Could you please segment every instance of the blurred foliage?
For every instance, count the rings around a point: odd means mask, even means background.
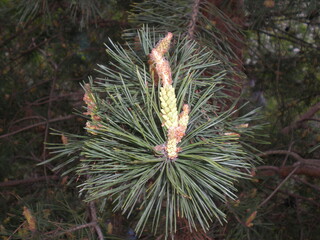
[[[263,157],[264,161],[263,165],[258,167],[256,179],[249,188],[245,185],[239,199],[247,209],[257,209],[258,213],[253,223],[252,232],[248,232],[245,228],[236,234],[245,234],[250,239],[317,239],[320,232],[320,228],[313,223],[319,215],[319,175],[306,171],[295,174],[284,181],[300,160],[290,155],[291,151],[306,159],[314,159],[317,164],[309,167],[319,172],[320,154],[319,148],[320,142],[320,112],[320,69],[319,65],[320,57],[320,5],[319,1],[277,1],[267,0],[256,1],[246,0],[245,4],[248,21],[245,32],[247,37],[247,50],[245,54],[245,71],[248,77],[247,89],[249,98],[255,106],[262,106],[265,120],[269,122],[269,127],[265,130],[270,133],[270,146],[258,146],[261,151],[272,150],[286,150],[279,154],[271,154]],[[279,185],[284,180],[282,187],[278,189],[269,201],[257,208]]]
[[[1,154],[1,167],[7,170],[1,172],[1,180],[14,177],[10,174],[16,174],[19,167],[23,171],[22,175],[27,173],[22,166],[26,163],[30,164],[45,159],[47,154],[42,147],[43,140],[47,141],[49,136],[46,121],[52,122],[56,129],[60,124],[76,132],[81,131],[83,120],[72,115],[73,108],[81,106],[81,101],[83,94],[79,84],[92,72],[96,64],[106,57],[103,42],[107,41],[108,36],[119,40],[122,26],[126,25],[126,11],[129,6],[121,5],[115,2],[104,2],[103,11],[93,19],[87,19],[87,28],[81,29],[79,23],[73,17],[68,7],[69,1],[1,1],[1,26],[0,47],[2,53],[0,57],[1,67],[1,80],[0,91],[3,99],[0,103],[1,115],[1,133],[13,132],[32,125],[36,126],[13,137],[9,137],[2,143]],[[38,12],[26,19],[20,13],[22,6],[29,9],[32,4],[36,4],[40,8],[48,5],[49,13],[43,9],[33,10]],[[82,18],[80,9],[77,14],[81,20]],[[80,7],[82,3],[91,1],[79,1]],[[118,9],[113,16],[114,9]],[[46,20],[50,14],[50,21]],[[72,7],[78,2],[74,1]],[[92,27],[93,22],[97,23]]]
[[[319,65],[320,57],[320,44],[319,9],[320,5],[319,1],[274,1],[274,5],[270,6],[265,3],[271,1],[251,1],[249,0],[245,2],[251,7],[246,11],[250,12],[249,18],[250,28],[247,32],[248,40],[248,48],[245,66],[249,80],[249,84],[253,92],[252,98],[259,104],[265,106],[266,110],[266,116],[270,124],[270,135],[274,144],[277,148],[281,148],[281,144],[288,146],[293,141],[297,151],[306,154],[308,150],[319,143],[319,126],[317,121],[307,120],[303,127],[290,132],[288,139],[285,139],[281,130],[296,120],[312,106],[319,102],[320,98],[319,94],[320,84],[320,69]]]
[[[187,34],[188,24],[192,16],[195,1],[147,1],[134,5],[130,15],[132,26],[127,21],[131,1],[67,0],[52,1],[48,0],[0,0],[0,74],[0,141],[0,239],[95,239],[96,235],[89,227],[67,232],[73,228],[91,222],[90,209],[78,196],[78,190],[73,184],[67,185],[70,179],[66,177],[61,179],[51,178],[52,174],[61,174],[52,170],[55,166],[48,165],[39,167],[35,165],[49,158],[42,142],[62,142],[60,138],[49,135],[52,128],[79,134],[84,133],[85,120],[73,114],[74,109],[81,109],[83,91],[79,86],[89,75],[100,76],[94,71],[96,64],[109,62],[103,44],[109,36],[114,42],[123,42],[121,35],[124,30],[146,23],[169,30]],[[305,115],[313,107],[319,109],[320,78],[319,71],[320,50],[319,15],[319,0],[245,0],[243,6],[236,8],[233,0],[219,1],[200,1],[200,9],[213,9],[220,19],[212,19],[205,14],[196,23],[196,37],[212,50],[225,46],[226,55],[223,51],[216,51],[218,59],[225,62],[240,63],[248,78],[243,87],[243,99],[251,102],[251,108],[262,107],[263,123],[269,123],[266,133],[270,135],[270,145],[254,145],[262,151],[273,150],[284,150],[297,153],[305,159],[320,160],[319,110],[311,115]],[[282,153],[262,156],[264,163],[251,173],[256,176],[250,181],[238,182],[238,199],[228,202],[224,207],[227,213],[228,223],[223,226],[215,222],[206,234],[187,236],[181,229],[176,239],[302,239],[317,240],[320,233],[318,224],[319,208],[319,177],[306,174],[293,175],[284,181],[285,176],[280,170],[284,166],[293,166],[298,160],[291,155]],[[99,213],[98,220],[107,239],[136,239],[134,232],[130,227],[132,219],[125,219],[119,215],[111,213],[111,206],[107,201],[105,210]],[[28,209],[35,220],[37,230],[33,232],[23,212]],[[29,179],[35,180],[47,175],[48,181],[22,182]],[[147,231],[142,239],[155,239]],[[229,33],[221,29],[221,22],[225,23],[226,29],[232,29]],[[23,181],[11,186],[5,186],[15,180]],[[239,22],[239,9],[245,13]],[[282,186],[273,195],[273,191],[283,182]],[[309,118],[298,121],[303,115]],[[241,42],[237,47],[234,41]],[[271,195],[271,200],[264,201]],[[164,6],[167,10],[161,13]],[[223,45],[230,40],[231,44]]]
[[[0,47],[1,51],[0,60],[0,92],[1,96],[0,107],[0,134],[7,134],[10,136],[0,139],[0,179],[2,183],[13,180],[36,179],[41,176],[52,175],[51,167],[36,167],[36,164],[47,158],[48,152],[45,148],[43,142],[62,141],[50,135],[50,128],[61,129],[69,129],[73,132],[78,133],[83,132],[83,125],[86,121],[73,114],[74,110],[82,106],[83,92],[80,85],[94,69],[97,63],[106,60],[105,49],[103,44],[110,37],[119,41],[123,29],[127,24],[127,11],[130,7],[130,1],[91,1],[86,0],[72,1],[51,1],[45,0],[25,1],[12,0],[8,1],[0,1]],[[44,184],[40,182],[33,184],[23,183],[16,188],[1,189],[0,204],[0,235],[5,239],[45,239],[50,236],[86,222],[88,217],[87,208],[78,197],[78,193],[73,186],[66,187],[66,183],[61,183],[49,181]],[[27,229],[23,211],[24,206],[28,207],[37,220],[37,232],[31,234]],[[69,233],[68,239],[93,239],[94,235],[87,227],[78,231]]]

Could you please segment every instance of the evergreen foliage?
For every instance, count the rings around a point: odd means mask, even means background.
[[[70,172],[70,166],[77,162],[73,169],[85,181],[78,185],[88,201],[106,199],[113,200],[114,208],[129,216],[138,208],[140,213],[136,228],[137,233],[141,233],[147,223],[152,225],[152,229],[156,233],[160,222],[165,219],[166,238],[169,233],[173,235],[177,230],[177,222],[179,218],[186,218],[190,228],[208,230],[212,221],[216,218],[220,221],[225,221],[225,215],[218,206],[229,199],[235,199],[234,181],[239,178],[248,177],[254,157],[241,143],[239,135],[249,135],[253,128],[248,126],[254,117],[254,111],[242,117],[233,117],[236,111],[235,104],[231,105],[228,110],[221,111],[220,107],[227,95],[220,96],[216,93],[223,90],[223,81],[227,78],[225,71],[215,71],[221,62],[216,60],[212,51],[202,48],[195,42],[179,35],[167,55],[172,71],[173,86],[176,92],[178,112],[185,103],[191,107],[186,134],[180,144],[177,158],[172,159],[165,153],[168,141],[161,111],[159,96],[160,83],[154,82],[154,75],[149,72],[148,57],[160,37],[146,27],[139,31],[139,43],[136,43],[142,54],[138,55],[131,47],[124,48],[112,43],[106,49],[112,59],[109,66],[100,65],[100,71],[104,77],[85,87],[86,92],[87,114],[91,116],[87,125],[88,137],[66,135],[69,143],[51,146],[58,155],[44,164],[62,156],[63,162],[58,168],[64,167]]]

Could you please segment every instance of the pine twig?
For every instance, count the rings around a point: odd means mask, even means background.
[[[44,143],[46,143],[48,138],[49,130],[49,122],[51,118],[51,114],[52,100],[54,92],[56,81],[58,77],[58,67],[57,63],[52,60],[53,59],[48,58],[48,54],[44,51],[40,49],[40,52],[46,57],[47,57],[52,66],[54,70],[54,76],[53,76],[50,90],[49,95],[49,99],[47,111],[47,122],[44,135]],[[44,144],[42,155],[44,162],[46,159],[46,149]]]
[[[297,164],[297,165],[291,172],[277,187],[266,199],[257,206],[257,210],[258,209],[269,201],[277,192],[284,184],[295,172],[299,168],[300,164]]]
[[[84,228],[93,227],[97,223],[93,222],[89,222],[91,223],[88,223],[76,226],[71,228],[67,230],[62,231],[57,233],[53,233],[57,231],[56,230],[44,233],[46,234],[44,235],[51,235],[50,238],[51,239],[65,234],[80,230]]]
[[[320,102],[319,102],[314,105],[297,120],[295,121],[290,125],[282,129],[281,131],[283,134],[287,134],[292,130],[296,128],[301,127],[301,126],[306,119],[311,119],[320,109]]]
[[[91,222],[73,227],[67,230],[62,231],[54,234],[51,233],[53,232],[47,232],[46,235],[48,235],[52,234],[52,238],[60,236],[64,234],[69,233],[80,230],[84,228],[94,228],[98,236],[98,239],[100,240],[104,240],[104,237],[101,229],[99,225],[98,224],[96,210],[93,200],[89,204]]]
[[[294,152],[286,150],[272,150],[268,151],[258,154],[258,156],[262,157],[270,155],[281,155],[283,154],[288,155],[294,158],[299,162],[302,164],[309,165],[313,166],[320,167],[320,161],[317,159],[306,159],[302,157],[298,154]]]
[[[91,222],[89,223],[77,226],[74,227],[67,230],[63,232],[63,234],[72,232],[85,228],[89,227],[93,227],[96,223],[95,222]]]
[[[258,154],[258,156],[263,157],[270,155],[283,155],[290,156],[297,160],[298,162],[290,166],[279,166],[281,167],[273,166],[261,166],[257,167],[257,170],[265,171],[261,174],[271,176],[276,175],[273,173],[277,173],[283,177],[290,175],[293,170],[298,166],[298,168],[294,173],[294,174],[301,175],[305,175],[315,177],[320,177],[320,160],[318,159],[306,159],[302,157],[298,154],[294,152],[286,150],[271,150]]]
[[[318,207],[320,207],[320,204],[316,201],[311,198],[302,196],[297,194],[291,193],[291,192],[279,189],[278,192],[282,194],[290,196],[296,198],[306,201],[313,204],[314,205]],[[273,190],[275,189],[269,186],[266,186],[266,188]]]
[[[56,180],[60,179],[60,177],[56,175],[51,175],[53,176],[43,176],[35,178],[31,178],[20,180],[15,180],[3,182],[0,183],[0,187],[10,187],[19,185],[28,184],[32,184],[38,182],[50,180]]]
[[[19,225],[9,237],[8,239],[7,237],[7,240],[11,240],[14,234],[21,228],[22,228],[25,223],[25,220],[23,223]]]
[[[36,127],[47,124],[47,123],[51,123],[61,121],[70,119],[75,117],[75,115],[68,115],[66,116],[59,117],[52,119],[51,119],[48,121],[46,121],[38,123],[31,125],[25,127],[12,132],[6,134],[0,135],[0,139],[3,138],[5,138],[16,134],[30,129]]]
[[[297,165],[292,165],[288,166],[281,167],[271,166],[261,166],[257,167],[257,170],[261,171],[259,174],[259,175],[264,176],[273,176],[277,174],[281,176],[281,177],[285,177],[288,176],[295,167]],[[295,173],[295,175],[304,175],[312,177],[320,178],[320,166],[316,167],[314,165],[302,164],[304,165],[300,165],[298,169]]]
[[[319,192],[320,192],[320,187],[310,183],[307,181],[298,177],[294,176],[292,178],[297,181],[302,183],[310,187]]]
[[[101,229],[98,223],[97,215],[96,210],[96,209],[95,205],[93,201],[92,200],[89,204],[91,219],[92,222],[95,223],[94,227],[99,239],[100,240],[104,240],[104,237]]]

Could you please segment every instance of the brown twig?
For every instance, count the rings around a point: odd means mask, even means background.
[[[277,192],[284,184],[295,172],[299,167],[299,165],[297,165],[291,172],[274,190],[266,199],[257,206],[257,210],[258,209],[269,201]]]
[[[286,154],[285,158],[282,163],[281,166],[282,167],[284,167],[285,166],[289,156],[289,154]],[[288,152],[291,152],[292,147],[294,143],[294,141],[291,141],[290,145],[289,146]]]
[[[91,201],[89,204],[91,219],[92,222],[95,223],[94,227],[99,239],[100,240],[104,240],[104,237],[101,229],[98,223],[97,215],[95,206],[94,201]]]
[[[282,129],[281,131],[283,134],[287,134],[292,130],[296,128],[297,128],[301,127],[306,120],[307,119],[312,119],[312,118],[320,109],[320,102],[318,102],[310,108],[307,112],[300,116],[300,118],[288,126]]]
[[[99,225],[98,226],[98,221],[96,211],[96,209],[93,201],[92,200],[89,204],[91,222],[73,227],[67,230],[64,230],[55,234],[56,230],[45,233],[45,235],[51,235],[50,238],[51,239],[62,235],[65,234],[80,230],[84,228],[94,228],[98,236],[98,239],[100,240],[104,240],[104,237],[101,229]]]
[[[57,231],[56,230],[44,233],[46,234],[44,235],[53,235],[49,237],[51,238],[50,239],[60,236],[64,234],[70,233],[76,231],[80,230],[84,228],[95,227],[93,226],[97,223],[93,222],[89,222],[91,223],[88,223],[76,226],[71,228],[67,230],[65,230],[61,231],[63,232],[53,233]]]
[[[44,134],[44,141],[42,142],[46,143],[48,138],[49,130],[49,122],[51,118],[51,114],[52,100],[54,92],[56,82],[58,75],[58,66],[49,56],[46,52],[40,49],[39,51],[46,57],[51,64],[53,68],[54,72],[54,76],[52,78],[51,88],[50,89],[49,98],[47,112],[47,118],[46,122],[47,122]],[[43,148],[42,157],[43,161],[45,161],[46,157],[46,148],[44,144]]]
[[[11,240],[14,234],[22,227],[23,227],[24,223],[25,225],[25,220],[23,223],[19,225],[17,229],[15,229],[15,231],[9,236],[10,237],[6,239],[8,240]]]
[[[20,122],[28,120],[32,120],[37,119],[46,120],[46,119],[45,117],[34,115],[36,116],[24,117],[22,118],[11,122],[11,125],[14,125]]]
[[[27,49],[23,51],[20,51],[19,56],[15,56],[17,57],[11,59],[9,63],[11,64],[12,63],[18,60],[24,56],[38,49],[39,47],[40,49],[40,46],[44,45],[49,42],[56,37],[58,36],[56,35],[53,36],[49,38],[44,40],[36,45],[37,44],[31,44],[33,45],[32,47]]]
[[[59,95],[54,97],[50,99],[49,100],[49,96],[48,96],[38,99],[35,101],[27,105],[30,106],[38,106],[49,103],[49,101],[53,102],[62,100],[62,99],[66,98],[70,99],[70,98],[74,100],[78,99],[82,101],[83,94],[82,90],[81,92],[72,93],[64,94]]]
[[[288,155],[294,158],[302,164],[318,167],[320,167],[320,160],[318,159],[306,159],[302,157],[298,154],[294,152],[286,150],[272,150],[268,151],[258,154],[258,156],[262,157],[270,155]]]
[[[267,151],[260,154],[258,156],[262,157],[270,155],[288,155],[292,157],[298,161],[299,165],[298,169],[294,172],[295,174],[300,175],[305,175],[315,177],[320,177],[320,160],[318,159],[306,159],[302,157],[298,154],[294,152],[285,150],[270,150],[272,151]],[[257,167],[258,170],[262,170],[263,171],[261,175],[265,175],[270,176],[275,175],[275,173],[281,175],[282,177],[286,177],[287,176],[296,168],[296,164],[289,166],[283,166],[279,167],[273,166],[261,166]]]
[[[51,123],[61,121],[70,119],[75,117],[75,115],[66,115],[68,116],[59,117],[52,119],[51,119],[48,121],[46,121],[38,123],[31,125],[25,127],[12,132],[6,134],[0,135],[0,139],[3,138],[5,138],[16,134],[33,128],[36,127],[47,124],[47,122]]]
[[[60,177],[56,175],[51,175],[53,176],[43,176],[34,178],[30,178],[21,180],[14,180],[2,182],[0,183],[0,187],[10,187],[19,185],[32,184],[38,182],[50,180],[59,180],[60,178]]]
[[[85,224],[74,227],[63,232],[63,234],[72,232],[85,228],[94,226],[96,224],[95,222],[92,222]]]
[[[31,120],[39,119],[47,121],[46,120],[46,118],[41,116],[29,116],[31,117],[26,117],[12,121],[8,124],[8,131],[11,131],[11,128],[15,125],[19,123],[24,121]]]
[[[292,178],[297,181],[302,183],[314,189],[315,190],[320,192],[320,187],[316,186],[317,185],[312,184],[307,181],[296,176],[293,176]]]
[[[279,189],[278,192],[292,197],[304,200],[309,202],[317,206],[318,207],[320,207],[320,206],[319,202],[314,200],[311,198],[302,196],[297,194],[291,193],[287,191]],[[273,190],[275,189],[269,186],[266,186],[266,188]]]
[[[281,177],[285,177],[292,172],[296,165],[292,165],[290,166],[279,167],[273,166],[261,166],[257,167],[257,170],[260,170],[259,176],[273,176],[277,174],[281,176]],[[314,167],[313,165],[309,165],[303,164],[305,165],[300,165],[296,172],[295,170],[295,175],[304,175],[312,177],[320,178],[320,167]]]

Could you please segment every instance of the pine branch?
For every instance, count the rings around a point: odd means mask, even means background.
[[[268,151],[258,154],[258,156],[262,157],[270,155],[287,155],[291,156],[296,159],[296,160],[300,162],[301,165],[308,165],[316,167],[319,167],[320,165],[320,160],[316,159],[307,159],[303,158],[298,154],[294,152],[285,150],[271,150],[269,151]]]
[[[78,185],[88,203],[98,199],[113,200],[114,209],[130,216],[139,208],[140,214],[135,229],[138,234],[142,233],[147,224],[156,235],[159,226],[164,225],[164,239],[177,233],[177,218],[183,218],[188,224],[189,230],[200,228],[203,234],[208,230],[211,222],[215,220],[222,222],[225,218],[225,214],[220,208],[218,203],[235,198],[234,180],[247,177],[254,156],[239,140],[240,134],[244,136],[251,134],[248,127],[239,128],[235,126],[246,126],[254,117],[254,112],[238,118],[234,116],[236,103],[219,110],[217,106],[234,99],[228,95],[221,93],[225,85],[217,86],[228,78],[221,62],[216,60],[214,52],[201,47],[198,43],[180,35],[176,36],[175,43],[169,51],[171,34],[156,44],[158,36],[146,26],[138,31],[139,51],[134,51],[135,47],[131,45],[123,47],[111,42],[106,49],[112,60],[108,66],[100,65],[101,79],[95,83],[90,79],[90,83],[84,86],[87,122],[86,126],[87,136],[60,134],[66,138],[63,144],[56,144],[49,147],[58,154],[42,164],[48,163],[60,158],[64,160],[56,169],[66,168],[67,173],[73,172],[84,180]],[[236,129],[237,134],[229,134],[231,129]]]
[[[273,166],[260,166],[256,168],[261,171],[260,175],[265,175],[270,176],[274,175],[276,173],[283,177],[287,177],[297,166],[299,167],[295,170],[294,174],[300,175],[304,175],[316,177],[320,177],[320,160],[318,159],[307,159],[303,158],[298,154],[294,152],[285,150],[270,150],[272,151],[268,151],[258,154],[258,156],[263,157],[271,155],[285,155],[290,156],[297,160],[298,162],[291,166],[279,166],[281,167]]]
[[[256,169],[260,171],[259,175],[264,176],[273,176],[277,174],[281,176],[281,177],[285,177],[289,175],[296,166],[297,165],[293,165],[289,166],[278,167],[274,166],[260,166]],[[318,165],[313,164],[315,163],[308,164],[304,164],[299,166],[299,167],[295,172],[296,175],[303,175],[313,177],[320,178],[320,166]]]

